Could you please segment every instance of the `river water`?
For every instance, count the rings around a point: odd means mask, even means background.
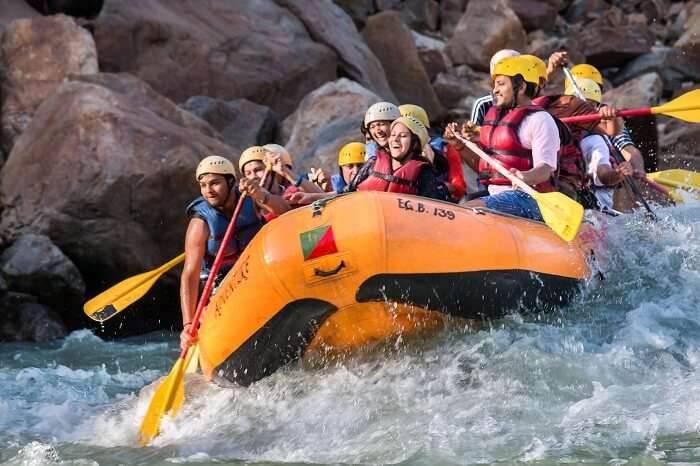
[[[480,329],[453,322],[447,329],[418,340],[399,340],[352,358],[323,365],[304,363],[284,369],[248,388],[220,388],[193,376],[186,383],[187,400],[176,421],[164,420],[161,434],[150,448],[135,446],[136,433],[155,386],[152,382],[167,374],[178,355],[176,334],[152,334],[116,341],[103,341],[85,329],[51,344],[0,344],[0,465],[230,464],[412,464],[421,465],[529,464],[674,465],[700,464],[700,202],[690,202],[680,207],[658,209],[661,220],[653,224],[640,214],[615,219],[609,223],[607,250],[604,257],[605,281],[590,280],[574,303],[556,314],[513,316]]]

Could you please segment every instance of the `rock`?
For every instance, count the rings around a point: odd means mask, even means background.
[[[455,29],[466,8],[467,0],[442,0],[440,4],[440,31],[444,37],[449,38],[453,35]]]
[[[512,9],[518,17],[526,31],[541,29],[550,30],[555,24],[557,12],[553,6],[538,0],[510,0],[510,5]]]
[[[700,54],[700,4],[695,4],[691,11],[688,19],[683,26],[685,31],[682,36],[678,39],[674,45],[674,47],[679,48],[684,51],[691,54]]]
[[[66,326],[56,312],[43,305],[35,303],[26,303],[22,304],[17,307],[7,307],[0,303],[0,311],[2,314],[2,319],[0,322],[0,341],[27,341],[42,342],[49,341],[65,337],[67,334]]]
[[[663,135],[660,139],[660,144],[664,158],[671,167],[675,167],[687,168],[693,170],[700,170],[700,145],[697,144],[700,139],[700,125],[686,125],[679,125],[675,130]],[[683,163],[670,163],[674,159]]]
[[[78,307],[84,302],[85,284],[79,271],[71,261],[59,248],[55,246],[47,236],[29,233],[21,236],[7,249],[0,255],[0,272],[7,279],[10,290],[31,294],[38,297],[41,302],[56,308],[67,309]]]
[[[272,142],[278,126],[278,119],[274,112],[268,107],[256,104],[245,99],[240,99],[229,101],[223,101],[205,96],[195,96],[188,99],[181,107],[207,122],[221,135],[222,140],[237,152],[241,152],[252,145],[260,145]]]
[[[440,11],[440,4],[435,0],[404,0],[399,10],[404,24],[413,29],[422,30],[436,31],[438,27]]]
[[[29,19],[41,16],[38,12],[32,8],[23,0],[2,0],[2,6],[0,9],[0,37],[3,32],[11,22],[17,19]]]
[[[96,17],[100,12],[104,4],[104,0],[25,0],[38,11],[46,15],[64,14],[75,17],[90,18]]]
[[[411,30],[411,35],[418,51],[419,57],[428,75],[430,81],[432,82],[439,73],[447,71],[449,59],[444,52],[444,42],[421,34]]]
[[[352,19],[358,29],[358,30],[365,26],[364,25],[368,16],[374,14],[376,11],[373,0],[334,0],[334,3],[341,7]]]
[[[356,83],[344,78],[326,84],[305,97],[296,111],[285,120],[283,134],[288,136],[285,146],[296,161],[301,161],[301,165],[308,167],[322,167],[333,171],[337,170],[336,163],[338,151],[344,145],[353,141],[364,141],[360,129],[365,112],[369,106],[381,100],[380,97]]]
[[[88,32],[77,25],[73,19],[63,15],[18,20],[11,23],[3,35],[0,47],[2,77],[0,85],[0,93],[3,97],[0,138],[4,152],[9,153],[17,137],[24,131],[40,103],[55,91],[69,74],[91,74],[97,72],[98,67],[95,43]]]
[[[684,80],[700,81],[700,55],[691,55],[675,48],[662,46],[652,47],[652,52],[637,57],[622,68],[613,79],[613,84],[619,85],[645,73],[654,72],[658,73],[662,78],[664,92],[670,93],[679,88]]]
[[[289,114],[296,106],[303,96],[323,83],[335,79],[337,64],[335,53],[327,47],[312,40],[304,25],[293,14],[270,1],[242,0],[235,1],[213,0],[205,3],[182,0],[153,0],[145,3],[112,1],[107,3],[95,23],[95,37],[102,71],[129,71],[152,85],[157,92],[179,103],[194,95],[206,95],[223,100],[243,98],[271,107],[282,116]]]
[[[542,58],[546,62],[551,54],[555,52],[562,51],[567,52],[572,63],[585,63],[585,57],[580,48],[580,44],[578,44],[573,40],[567,37],[561,38],[548,36],[544,34],[535,34],[539,31],[533,31],[529,36],[529,45],[526,52]]]
[[[387,100],[394,100],[395,96],[389,87],[384,69],[382,65],[363,40],[352,20],[341,8],[335,5],[329,0],[276,0],[277,3],[291,11],[303,22],[313,39],[327,46],[336,52],[339,58],[339,67],[346,75]]]
[[[519,50],[524,48],[526,41],[526,35],[521,23],[517,16],[510,7],[507,0],[469,0],[466,11],[462,16],[453,35],[446,45],[446,52],[455,64],[467,64],[478,70],[488,70],[491,56],[499,50],[506,48]]]
[[[453,70],[453,72],[444,73],[440,73],[435,80],[433,86],[442,103],[446,108],[451,109],[466,106],[464,99],[473,99],[490,93],[490,77],[487,75],[481,75],[470,70],[466,71],[462,70],[459,76],[453,73],[458,70]]]
[[[102,74],[85,76],[64,84],[38,108],[32,121],[17,142],[0,175],[0,202],[4,207],[0,221],[0,231],[6,243],[28,231],[45,234],[74,262],[87,282],[88,290],[101,291],[131,275],[149,270],[180,253],[187,221],[184,207],[199,194],[192,174],[204,153],[221,154],[235,160],[232,150],[221,142],[202,133],[209,125],[156,94],[146,83],[131,75]],[[160,282],[169,282],[166,276]]]
[[[648,107],[657,105],[661,96],[662,90],[662,81],[659,75],[655,72],[651,72],[638,77],[604,93],[602,101],[619,109],[630,108]]]
[[[654,39],[653,34],[647,26],[635,25],[628,24],[624,15],[619,9],[611,8],[600,18],[588,24],[576,37],[576,41],[581,44],[585,44],[583,51],[586,56],[587,62],[599,68],[613,67],[623,65],[628,61],[640,55],[650,52]]]
[[[574,0],[566,10],[564,16],[567,22],[574,23],[585,21],[601,17],[607,8],[608,7],[603,0]]]
[[[368,18],[367,24],[361,33],[371,49],[384,65],[389,82],[400,103],[411,103],[423,107],[430,116],[435,119],[441,115],[443,110],[431,86],[428,75],[420,59],[409,30],[402,24],[398,12],[386,11]]]
[[[2,275],[0,275],[0,297],[4,296],[8,290],[9,288],[7,281],[4,279]]]

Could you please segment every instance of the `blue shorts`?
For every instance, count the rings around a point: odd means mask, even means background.
[[[509,190],[494,195],[490,195],[480,199],[484,201],[487,208],[500,212],[538,221],[543,221],[543,219],[536,201],[528,194],[523,191],[517,190]]]

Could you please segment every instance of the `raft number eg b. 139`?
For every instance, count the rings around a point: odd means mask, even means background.
[[[444,218],[451,220],[455,220],[455,213],[450,210],[437,207],[430,207],[420,202],[399,198],[397,198],[399,208],[408,211],[419,213],[424,213],[431,214],[437,217]]]

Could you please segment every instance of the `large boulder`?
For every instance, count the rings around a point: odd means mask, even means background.
[[[454,68],[448,72],[439,74],[432,85],[444,106],[449,109],[461,108],[470,109],[474,100],[487,94],[491,91],[491,80],[488,74],[475,72],[467,65],[461,65],[460,67]]]
[[[360,129],[365,112],[369,106],[381,100],[380,97],[356,83],[345,78],[342,78],[334,82],[325,84],[305,97],[295,112],[286,119],[283,125],[283,132],[286,141],[285,145],[294,158],[295,162],[305,167],[321,167],[335,171],[337,166],[337,157],[339,149],[344,145],[353,141],[364,141]]]
[[[38,11],[46,15],[53,15],[61,13],[71,16],[86,18],[93,18],[99,14],[103,6],[105,0],[25,0]]]
[[[574,23],[581,22],[598,18],[602,16],[608,6],[603,0],[575,0],[567,7],[565,14],[565,19],[570,23]]]
[[[412,31],[411,35],[417,48],[418,54],[431,82],[439,73],[447,71],[449,60],[444,51],[445,44],[443,41]]]
[[[455,64],[467,64],[476,69],[483,70],[488,70],[491,56],[500,49],[509,48],[519,50],[526,45],[526,34],[521,22],[511,7],[508,0],[470,0],[451,38],[446,45],[447,53]]]
[[[386,11],[369,18],[366,25],[361,34],[375,54],[384,65],[391,86],[400,103],[410,103],[418,105],[424,108],[431,119],[437,119],[444,111],[430,83],[429,77],[422,63],[410,32],[402,23],[399,14],[393,11]]]
[[[674,47],[679,48],[687,53],[698,55],[700,52],[700,4],[695,4],[691,11],[688,20],[683,24],[684,31],[683,35],[678,39],[674,45]]]
[[[443,37],[450,38],[453,34],[456,27],[466,8],[467,0],[442,0],[440,4],[440,30],[443,36]]]
[[[0,202],[4,207],[0,221],[0,231],[7,243],[27,231],[46,234],[77,265],[91,290],[101,290],[129,275],[147,270],[180,253],[187,220],[183,212],[185,207],[198,193],[193,176],[194,170],[202,155],[211,151],[235,159],[230,148],[218,140],[202,133],[209,125],[153,92],[147,84],[130,75],[98,74],[64,84],[38,108],[30,124],[17,141],[0,175]]]
[[[657,105],[662,93],[663,84],[660,75],[654,71],[640,76],[604,93],[603,98],[603,102],[621,109],[626,108],[648,107]]]
[[[368,16],[375,13],[376,9],[373,0],[334,0],[334,3],[341,7],[352,19],[359,30],[363,27]]]
[[[336,52],[339,58],[339,67],[349,78],[359,83],[387,100],[394,100],[395,98],[390,88],[382,65],[363,40],[352,20],[341,8],[335,5],[329,0],[276,0],[277,3],[291,11],[303,22],[313,39],[326,45]]]
[[[675,48],[662,46],[653,48],[651,52],[640,56],[628,63],[613,79],[613,84],[619,85],[643,74],[655,72],[661,76],[665,92],[671,93],[680,88],[683,81],[688,80],[700,82],[700,55],[692,55]]]
[[[194,95],[206,95],[224,100],[243,98],[271,107],[283,116],[291,112],[304,95],[325,82],[335,79],[337,67],[336,54],[326,46],[313,41],[303,23],[290,12],[269,0],[214,0],[207,2],[192,0],[153,0],[148,2],[108,1],[95,23],[95,37],[102,71],[129,71],[152,85],[158,92],[179,103]]]
[[[181,107],[210,124],[220,134],[223,141],[238,153],[253,145],[260,145],[268,143],[274,139],[278,124],[278,119],[275,113],[268,107],[254,103],[245,99],[238,99],[230,101],[224,101],[205,96],[195,96],[188,99]]]
[[[0,36],[11,22],[17,19],[26,19],[41,16],[38,12],[27,4],[24,0],[3,0],[0,10]]]
[[[0,302],[0,341],[26,341],[43,342],[65,337],[67,333],[66,327],[57,313],[45,306],[37,303],[23,303],[17,306],[7,306]]]
[[[71,74],[90,74],[98,72],[98,65],[95,44],[89,32],[78,26],[72,18],[62,15],[19,20],[12,22],[3,35],[0,44],[1,63],[0,92],[2,96],[0,140],[4,151],[8,154],[17,137],[24,131],[40,103],[55,91],[58,86]]]
[[[654,39],[654,35],[646,24],[630,23],[622,11],[614,7],[607,10],[602,17],[591,22],[584,27],[581,32],[576,35],[576,41],[584,45],[583,49],[588,63],[600,68],[612,67],[624,65],[628,61],[640,55],[650,52]]]
[[[528,31],[540,29],[551,29],[555,24],[557,16],[557,12],[554,7],[544,2],[536,0],[510,0],[510,6],[519,18],[524,28]]]
[[[10,290],[27,293],[38,297],[41,302],[60,310],[78,307],[84,300],[85,286],[82,276],[76,267],[67,256],[44,235],[29,233],[21,236],[8,248],[0,256],[0,272],[6,279]]]

